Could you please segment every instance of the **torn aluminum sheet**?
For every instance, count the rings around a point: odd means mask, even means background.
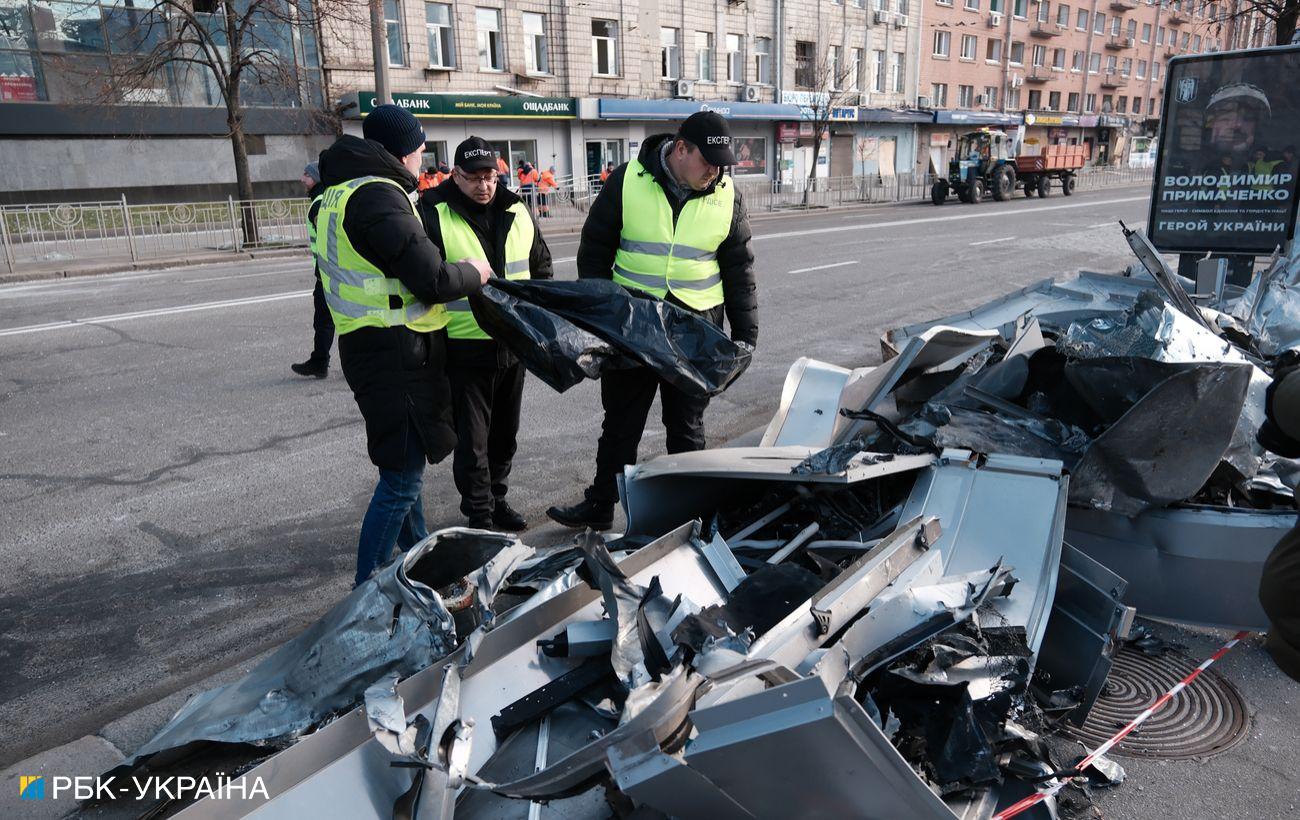
[[[1144,232],[1131,230],[1119,222],[1124,236],[1137,258],[1160,289],[1166,300],[1184,315],[1206,329],[1213,332],[1215,328],[1194,304],[1178,276],[1171,270],[1158,251],[1150,242]]]
[[[1288,258],[1279,259],[1266,273],[1254,278],[1242,296],[1233,306],[1232,315],[1242,322],[1244,331],[1250,335],[1259,354],[1268,358],[1276,357],[1287,351],[1300,349],[1300,252]]]
[[[1239,364],[1204,365],[1189,367],[1159,383],[1089,445],[1071,471],[1070,503],[1131,516],[1151,506],[1163,506],[1192,497],[1209,479],[1233,441],[1250,382],[1251,367]]]
[[[1298,523],[1295,511],[1186,506],[1147,510],[1132,518],[1096,510],[1070,508],[1065,540],[1100,564],[1119,571],[1129,583],[1122,600],[1143,615],[1208,626],[1266,632],[1269,623],[1259,602],[1258,592],[1264,561],[1282,536]]]
[[[626,536],[654,537],[693,519],[707,519],[719,508],[754,490],[756,484],[775,482],[841,486],[883,476],[919,470],[935,462],[932,456],[899,456],[882,459],[859,459],[837,474],[794,475],[793,470],[821,449],[802,446],[724,448],[661,456],[643,464],[628,466],[621,477],[623,503],[627,521]]]
[[[537,642],[551,638],[571,623],[600,619],[603,606],[600,592],[582,583],[566,589],[515,617],[503,617],[470,648],[469,642],[450,656],[400,682],[398,691],[413,717],[418,714],[430,719],[436,713],[448,665],[462,665],[458,718],[468,755],[463,766],[468,781],[493,754],[499,744],[491,729],[491,716],[575,667],[582,659],[549,658],[538,650]],[[357,708],[241,776],[246,781],[259,776],[270,797],[238,801],[202,800],[177,815],[186,818],[231,818],[253,813],[263,818],[339,817],[358,818],[392,818],[395,802],[412,788],[416,770],[391,767],[392,756],[369,732],[363,711]],[[723,602],[731,568],[727,567],[719,575],[708,555],[718,555],[718,544],[709,552],[698,538],[698,524],[687,524],[620,560],[618,566],[631,582],[646,587],[657,575],[667,596],[683,595],[702,607]],[[421,800],[441,800],[445,797],[427,784]]]
[[[159,753],[200,741],[277,744],[289,740],[312,727],[331,714],[354,706],[368,686],[387,675],[410,676],[451,652],[458,644],[454,624],[436,589],[446,587],[486,563],[489,577],[501,577],[533,552],[514,537],[486,531],[453,528],[437,531],[372,576],[301,634],[284,644],[239,680],[191,698],[161,730],[122,765],[130,768]]]

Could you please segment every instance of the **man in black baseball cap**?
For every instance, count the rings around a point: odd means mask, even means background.
[[[491,144],[479,137],[471,136],[458,145],[454,157],[454,166],[466,172],[472,172],[487,169],[497,170],[496,153]]]
[[[611,173],[589,211],[576,258],[579,278],[608,278],[629,289],[658,297],[722,327],[724,314],[734,341],[752,347],[757,341],[757,303],[750,229],[742,195],[721,171],[736,162],[727,121],[714,111],[699,111],[687,118],[675,134],[660,134],[646,138],[636,159]],[[704,415],[709,399],[690,395],[661,380],[648,367],[609,371],[600,378],[604,416],[593,481],[578,504],[550,507],[548,516],[564,526],[610,529],[617,495],[616,478],[626,465],[635,463],[648,414],[658,392],[669,454],[698,450],[705,446]]]

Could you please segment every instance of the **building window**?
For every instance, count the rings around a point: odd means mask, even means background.
[[[851,58],[849,78],[849,89],[853,91],[858,91],[861,87],[861,75],[864,65],[864,50],[861,48],[853,48],[851,51]]]
[[[842,87],[841,82],[842,77],[841,72],[840,47],[835,45],[828,46],[827,55],[827,83],[830,90],[838,90]]]
[[[403,41],[403,29],[401,17],[401,12],[398,0],[384,0],[384,12],[389,66],[400,67],[405,65]]]
[[[1137,73],[1136,75],[1138,79],[1145,79],[1147,68],[1147,61],[1143,60],[1139,60],[1137,64]]]
[[[1043,67],[1046,63],[1046,46],[1034,45],[1031,50],[1031,65],[1034,67]]]
[[[795,41],[795,86],[806,89],[813,89],[815,81],[815,44],[807,41]]]
[[[950,32],[939,30],[935,30],[933,40],[933,55],[937,57],[948,58],[950,49]]]
[[[1158,26],[1156,32],[1157,30],[1157,45],[1164,45],[1166,41],[1166,29],[1162,26]]]
[[[591,25],[593,57],[593,75],[598,76],[618,76],[618,25],[616,21],[608,20],[593,19]]]
[[[1002,40],[995,37],[991,37],[987,40],[986,51],[986,61],[993,63],[1001,63]]]
[[[1094,53],[1089,56],[1089,65],[1088,72],[1094,75],[1100,71],[1100,63],[1101,55],[1097,53]]]
[[[495,71],[504,71],[503,43],[501,33],[501,13],[499,9],[476,8],[477,42],[480,69]]]
[[[1061,48],[1058,48],[1053,50],[1053,61],[1052,65],[1054,69],[1063,71],[1065,67],[1065,49]]]
[[[1148,43],[1151,41],[1152,27],[1150,23],[1145,23],[1142,28],[1141,43]]]
[[[975,11],[979,11],[979,0],[964,0],[964,4],[963,6],[966,10]]]
[[[1106,75],[1114,75],[1117,71],[1117,57],[1112,55],[1107,57],[1106,64]]]
[[[904,90],[904,82],[905,78],[904,67],[905,54],[902,52],[893,52],[891,72],[892,72],[892,89],[894,93],[902,94]]]
[[[661,78],[668,80],[675,80],[680,78],[680,32],[678,28],[661,27]]]
[[[1009,63],[1012,65],[1022,65],[1024,57],[1024,43],[1019,41],[1012,41],[1009,55]]]
[[[744,83],[743,55],[741,45],[742,39],[740,35],[732,34],[725,35],[726,53],[725,57],[726,65],[726,81],[733,84]]]
[[[1075,50],[1072,55],[1071,71],[1075,72],[1079,72],[1083,70],[1085,59],[1084,51]]]
[[[527,73],[534,74],[544,74],[549,72],[549,64],[547,42],[545,30],[545,14],[526,12],[522,14],[525,55],[525,65]]]
[[[1050,91],[1049,96],[1048,109],[1058,111],[1060,110],[1061,92],[1057,91]]]
[[[953,4],[952,0],[936,0],[936,4],[944,6],[952,6]],[[879,2],[879,0],[876,1]]]
[[[1135,115],[1141,113],[1142,98],[1136,96],[1132,98],[1132,110]]]
[[[1070,21],[1070,6],[1063,4],[1059,4],[1057,11],[1056,22],[1059,27],[1068,28]]]
[[[1013,110],[1019,110],[1021,107],[1021,93],[1019,89],[1011,89],[1006,92],[1006,108]]]
[[[1072,92],[1068,94],[1067,103],[1067,110],[1075,113],[1079,113],[1080,93],[1076,92]]]
[[[1094,18],[1094,34],[1105,34],[1106,15],[1102,13],[1097,13]]]
[[[1050,5],[1048,0],[1040,0],[1038,5],[1037,18],[1038,22],[1043,23],[1047,23],[1050,18]]]
[[[974,61],[977,58],[978,40],[975,35],[967,35],[963,34],[961,42],[961,58]]]
[[[771,62],[771,39],[764,37],[755,38],[754,45],[755,81],[761,84],[770,84],[771,80],[770,70]]]
[[[896,7],[897,11],[900,15],[907,16],[909,13],[909,4],[908,0],[897,0]]]
[[[1127,113],[1127,104],[1128,100],[1127,96],[1119,96],[1117,104],[1117,113]]]
[[[1132,71],[1132,58],[1124,58],[1121,65],[1120,72],[1126,77],[1130,75]]]
[[[1117,37],[1121,34],[1122,19],[1118,16],[1111,17],[1110,33],[1112,37]]]
[[[1028,96],[1028,108],[1031,110],[1041,110],[1041,90],[1030,90]]]
[[[1005,0],[989,0],[989,11],[999,13],[1003,12]]]
[[[874,83],[873,87],[876,92],[885,92],[887,88],[886,63],[886,52],[882,50],[875,50],[873,53],[874,69]]]
[[[1137,28],[1136,30],[1137,22],[1133,19],[1129,19],[1126,24],[1125,30],[1126,36],[1131,40],[1136,40]]]
[[[932,107],[937,108],[947,108],[947,92],[948,88],[947,84],[941,83],[933,83],[931,97]]]
[[[880,11],[888,11],[888,0],[873,0],[873,9]]]
[[[968,109],[973,107],[974,103],[974,87],[970,85],[958,85],[958,107]]]
[[[446,3],[426,3],[426,27],[430,67],[453,68],[455,64],[455,50],[452,23],[452,6]]]
[[[1096,113],[1096,93],[1088,93],[1085,97],[1085,113]]]
[[[1200,52],[1202,49],[1202,39],[1200,35],[1195,35],[1193,39],[1193,50],[1196,52]]]
[[[995,86],[985,86],[983,91],[982,100],[982,105],[987,108],[997,108],[998,102],[998,88]]]
[[[1102,96],[1102,105],[1101,109],[1103,113],[1113,113],[1113,96],[1108,94]]]
[[[713,34],[709,32],[696,31],[694,37],[694,44],[696,55],[697,78],[701,81],[710,82],[714,81],[713,60]]]
[[[1025,19],[1026,15],[1027,0],[1013,0],[1013,15],[1018,18]]]
[[[1157,112],[1156,105],[1156,97],[1148,98],[1148,104],[1147,109],[1150,114],[1154,116]]]
[[[1154,61],[1152,64],[1152,69],[1151,78],[1157,81],[1161,79],[1162,71],[1162,64],[1158,61]]]
[[[1085,9],[1080,8],[1077,13],[1076,29],[1080,31],[1087,31],[1089,20],[1089,11]]]

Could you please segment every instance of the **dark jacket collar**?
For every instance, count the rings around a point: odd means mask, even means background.
[[[660,157],[660,150],[664,142],[674,138],[674,134],[665,133],[649,136],[643,141],[637,157],[638,161],[655,179],[658,184],[666,191],[673,185]],[[710,195],[723,180],[728,178],[724,175],[720,175],[705,191],[697,191],[691,190],[686,199]]]
[[[475,204],[462,194],[457,186],[454,179],[450,177],[439,185],[425,191],[422,196],[422,204],[431,207],[444,202],[454,211],[464,218],[472,220]],[[487,207],[497,213],[502,213],[523,200],[518,195],[498,183],[496,194]]]
[[[417,190],[417,179],[400,162],[378,143],[349,135],[341,137],[320,155],[320,168],[322,184],[328,187],[364,176],[378,176],[397,182],[408,193]]]

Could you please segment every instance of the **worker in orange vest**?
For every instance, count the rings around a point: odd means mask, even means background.
[[[522,161],[517,172],[520,185],[520,194],[531,208],[536,206],[536,187],[540,177],[536,169],[526,161]]]
[[[550,193],[556,189],[557,185],[554,165],[541,173],[537,185],[539,197],[538,210],[539,217],[544,218],[549,216]]]
[[[500,152],[496,152],[496,162],[498,173],[498,184],[505,189],[509,187],[510,174],[508,165],[504,158],[501,156]]]
[[[417,187],[418,191],[423,191],[436,186],[439,182],[430,168],[425,168],[421,173],[418,180]]]
[[[446,163],[439,163],[437,170],[433,176],[435,188],[450,177],[450,170]]]

